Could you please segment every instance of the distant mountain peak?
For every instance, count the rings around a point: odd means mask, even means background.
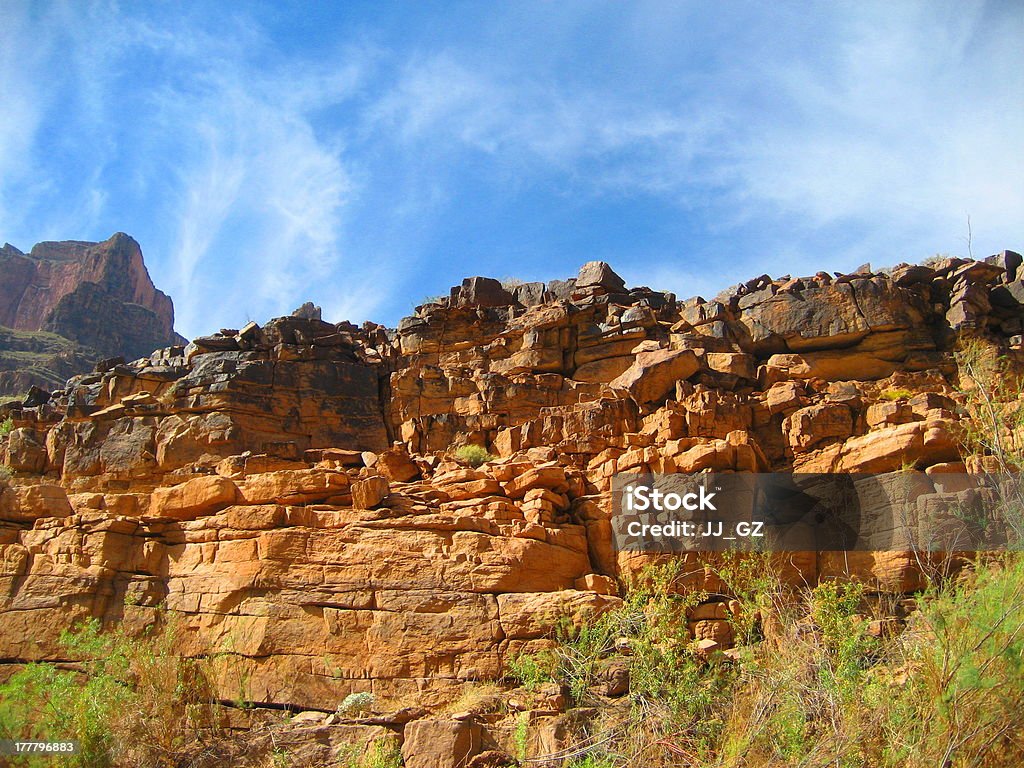
[[[139,243],[122,231],[101,242],[77,241],[46,241],[35,244],[27,254],[9,243],[0,250],[0,268],[5,277],[0,286],[0,325],[21,332],[52,332],[86,348],[84,355],[140,357],[154,349],[183,340],[174,331],[174,312],[172,299],[155,287],[146,268]],[[0,377],[0,390],[13,391],[14,386]],[[46,363],[31,366],[48,369]]]

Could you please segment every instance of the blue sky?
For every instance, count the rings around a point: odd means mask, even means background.
[[[975,256],[1021,247],[1024,194],[1024,6],[1020,3],[712,3],[708,2],[322,3],[24,3],[0,2],[0,238],[24,249],[44,239],[103,239],[120,230],[140,240],[153,280],[175,300],[178,330],[191,336],[285,313],[309,299],[323,306],[326,319],[395,323],[417,303],[473,274],[541,280],[571,276],[588,259],[606,259],[632,284],[706,297],[743,278],[920,260],[936,253],[966,254],[969,215]]]

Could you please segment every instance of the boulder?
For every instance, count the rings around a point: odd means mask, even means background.
[[[47,453],[44,445],[40,441],[34,431],[26,428],[16,428],[9,433],[6,455],[6,463],[9,468],[15,471],[39,474],[45,470],[47,462]]]
[[[775,354],[768,358],[766,365],[768,370],[776,373],[779,378],[790,378],[799,380],[822,379],[826,381],[875,380],[886,378],[902,367],[900,359],[887,359],[872,352],[859,350],[855,347],[848,350],[838,351]]]
[[[1009,250],[1005,250],[1000,253],[989,257],[984,261],[995,266],[1003,271],[1002,280],[1005,283],[1011,283],[1023,276],[1020,271],[1024,258],[1021,254]]]
[[[557,592],[527,593],[511,593],[498,596],[498,609],[502,630],[508,639],[535,639],[545,636],[552,626],[561,626],[565,623],[578,627],[585,621],[595,619],[600,615],[621,605],[623,601],[619,597],[601,595],[587,591],[566,590]]]
[[[321,307],[313,304],[313,302],[307,301],[291,313],[291,317],[313,320],[322,320],[322,311]]]
[[[784,381],[773,384],[768,390],[765,401],[770,414],[786,413],[798,408],[805,402],[805,390],[801,381]]]
[[[482,749],[482,732],[478,723],[467,720],[457,720],[449,718],[423,718],[406,724],[404,730],[404,742],[402,747],[403,765],[407,768],[462,768]]]
[[[1020,307],[1024,306],[1024,279],[1018,279],[999,286],[995,287],[990,294],[991,303],[1004,309],[1015,311],[1019,311]]]
[[[463,280],[461,287],[452,291],[457,305],[467,307],[495,307],[506,306],[516,303],[515,297],[502,286],[501,282],[495,279],[483,277],[473,277]]]
[[[350,485],[350,479],[345,472],[317,467],[292,470],[281,470],[247,475],[238,485],[239,494],[246,504],[264,504],[268,503],[291,504],[321,502],[347,491]]]
[[[572,375],[573,379],[584,382],[611,382],[628,370],[633,363],[635,358],[632,354],[595,360],[578,365]]]
[[[511,292],[517,302],[528,307],[544,304],[546,286],[543,282],[526,282],[512,288]]]
[[[799,409],[783,420],[782,428],[792,451],[804,452],[826,441],[844,440],[852,435],[853,427],[852,414],[846,405],[831,403],[823,403]]]
[[[620,276],[616,274],[608,264],[602,261],[591,261],[585,263],[580,269],[575,284],[575,288],[591,288],[595,287],[602,288],[609,292],[621,292],[625,290],[625,282]]]
[[[756,364],[753,356],[743,353],[721,352],[707,352],[703,357],[703,361],[710,370],[717,372],[736,376],[741,379],[751,380],[756,379]]]
[[[192,479],[175,486],[155,489],[152,494],[149,514],[155,517],[164,517],[180,520],[194,520],[203,516],[212,514],[234,503],[239,492],[233,481],[215,474]]]
[[[380,505],[390,492],[389,484],[386,478],[378,476],[374,476],[359,480],[352,484],[351,490],[354,507],[361,509],[373,509]]]
[[[384,476],[394,482],[409,482],[417,478],[422,474],[420,468],[403,447],[393,447],[378,454],[374,467]]]
[[[924,311],[916,297],[905,294],[888,279],[876,277],[824,285],[811,285],[802,291],[756,294],[743,298],[739,320],[746,328],[757,351],[765,352],[809,352],[849,347],[873,332],[884,332],[911,328],[924,323]]]
[[[842,447],[837,470],[846,473],[880,473],[896,471],[909,466],[924,468],[932,464],[959,460],[959,444],[950,423],[941,421],[918,421],[872,431],[865,435],[849,439]]]
[[[628,369],[609,383],[610,388],[626,390],[639,404],[653,404],[663,400],[674,391],[676,382],[687,379],[700,369],[700,364],[693,350],[658,350],[638,353],[634,361]]]
[[[503,484],[505,492],[510,498],[517,499],[525,497],[529,491],[540,488],[548,489],[556,493],[565,493],[570,487],[564,468],[558,466],[532,467]]]
[[[60,486],[48,484],[6,487],[0,482],[0,520],[15,522],[30,522],[43,518],[66,518],[74,512],[66,491]]]

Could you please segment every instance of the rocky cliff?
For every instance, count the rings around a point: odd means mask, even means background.
[[[570,280],[507,286],[488,278],[472,277],[391,330],[375,325],[328,324],[309,313],[211,335],[73,378],[47,401],[7,409],[14,425],[1,450],[14,475],[0,497],[0,660],[9,669],[31,659],[61,660],[60,630],[88,616],[138,629],[178,615],[181,652],[211,659],[223,699],[242,697],[259,705],[328,711],[353,692],[372,692],[382,715],[349,723],[357,739],[384,731],[405,738],[406,765],[453,765],[484,743],[512,739],[494,720],[439,715],[471,685],[501,679],[510,657],[545,645],[552,625],[617,604],[620,580],[646,560],[612,547],[609,494],[611,475],[625,470],[882,472],[915,466],[926,480],[963,467],[956,424],[962,403],[951,352],[958,336],[982,336],[1021,365],[1024,276],[1019,255],[1008,251],[984,261],[947,259],[882,271],[751,280],[707,301],[626,286],[608,265],[592,261]],[[900,593],[920,586],[920,563],[911,553],[799,552],[779,562],[790,578],[809,583],[828,576],[855,575],[876,590]],[[726,594],[690,621],[693,637],[724,648],[729,643]],[[553,750],[568,727],[557,699],[534,706]],[[483,445],[495,455],[477,468],[455,460],[452,450],[463,444]],[[693,556],[692,583],[716,594],[723,589]],[[463,744],[438,757],[428,745]],[[24,317],[43,316],[29,301]]]
[[[72,241],[39,243],[27,254],[6,243],[0,251],[0,268],[5,276],[0,286],[0,324],[5,330],[1,350],[0,392],[12,393],[27,390],[32,384],[48,389],[67,378],[69,366],[77,373],[87,369],[100,358],[120,355],[133,359],[180,340],[173,330],[173,307],[170,298],[155,288],[146,269],[138,242],[121,232],[102,243]],[[78,359],[90,360],[88,367],[80,367]],[[55,336],[68,341],[63,345]]]

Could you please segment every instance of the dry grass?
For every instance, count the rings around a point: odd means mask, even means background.
[[[561,656],[575,660],[557,673],[581,703],[604,711],[603,724],[579,736],[580,745],[592,744],[598,734],[612,737],[586,753],[596,764],[635,768],[686,766],[765,768],[780,766],[896,766],[1005,767],[1024,765],[1024,574],[1024,560],[1018,554],[984,558],[958,578],[927,590],[904,632],[878,632],[871,620],[891,617],[891,607],[857,583],[828,582],[796,591],[757,576],[746,602],[757,618],[744,629],[742,616],[735,627],[745,641],[739,660],[703,662],[690,652],[677,596],[640,591],[629,596],[620,612],[600,617],[589,631],[562,640]],[[593,667],[580,657],[608,655],[594,640],[630,628],[632,678],[629,705],[601,700],[577,673]],[[758,627],[781,628],[762,634]]]

